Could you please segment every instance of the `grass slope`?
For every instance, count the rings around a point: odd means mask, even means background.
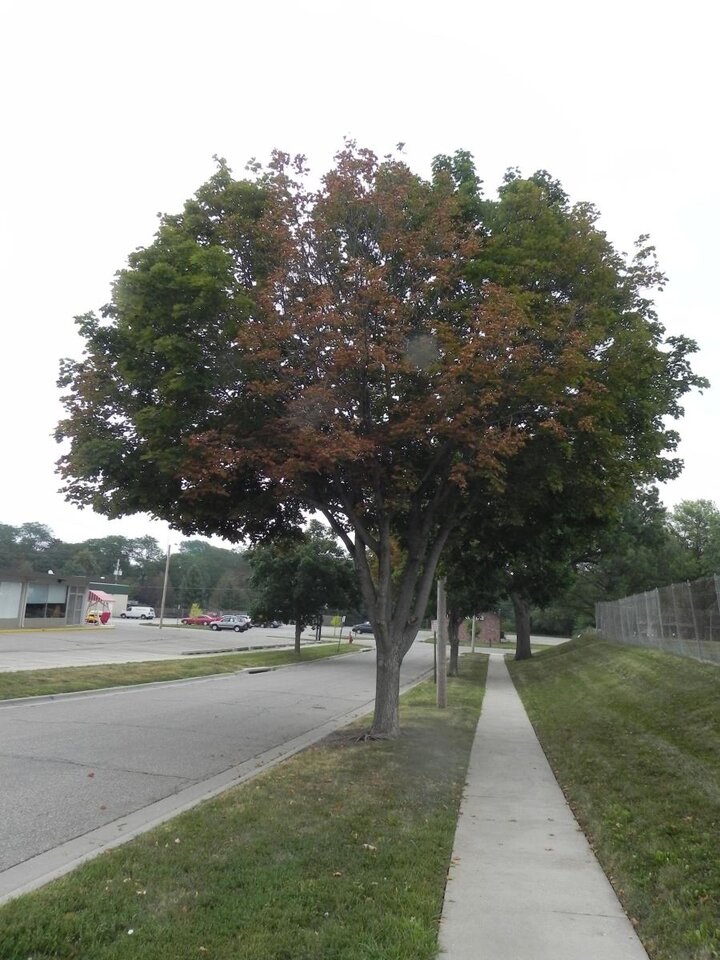
[[[448,683],[449,708],[437,711],[433,683],[423,683],[402,699],[403,736],[395,742],[356,742],[364,724],[348,728],[248,783],[95,860],[57,882],[0,908],[0,956],[5,960],[90,960],[198,960],[431,960],[437,952],[437,928],[463,784],[484,687],[486,658],[477,658]]]
[[[561,786],[653,960],[709,960],[720,957],[720,668],[652,651],[613,645],[594,640],[580,640],[549,650],[530,661],[509,663],[511,674]]]

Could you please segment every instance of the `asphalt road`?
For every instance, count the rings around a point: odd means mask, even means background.
[[[3,892],[2,878],[20,877],[17,867],[66,842],[106,826],[122,833],[123,819],[167,797],[180,797],[241,764],[262,765],[271,752],[282,753],[288,745],[303,746],[373,705],[375,676],[374,651],[262,673],[242,674],[65,697],[50,701],[0,704],[0,898]],[[403,664],[403,684],[415,681],[432,667],[433,647],[417,642]],[[8,878],[5,889],[14,889]]]

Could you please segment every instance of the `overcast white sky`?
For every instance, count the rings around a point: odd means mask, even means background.
[[[702,497],[718,502],[716,425],[720,414],[720,348],[716,286],[720,213],[717,15],[710,2],[517,0],[512,3],[281,0],[261,5],[231,0],[0,1],[0,82],[2,109],[0,156],[2,301],[0,392],[0,523],[43,522],[67,542],[115,534],[179,540],[165,525],[140,516],[112,522],[63,502],[53,464],[60,452],[50,436],[61,413],[56,385],[59,358],[81,353],[72,317],[105,304],[114,273],[134,248],[151,243],[159,211],[175,213],[213,171],[212,154],[225,156],[238,176],[252,155],[265,160],[273,147],[306,154],[314,170],[324,170],[347,133],[382,155],[403,140],[410,166],[426,175],[434,154],[470,149],[490,194],[509,165],[529,174],[542,167],[561,180],[573,200],[593,201],[602,213],[601,225],[618,248],[629,251],[639,233],[650,233],[670,282],[657,304],[668,333],[690,335],[700,344],[694,367],[714,383],[710,391],[687,399],[680,452],[686,465],[682,479],[660,489],[665,504]]]

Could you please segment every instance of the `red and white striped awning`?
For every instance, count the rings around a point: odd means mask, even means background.
[[[89,590],[88,598],[90,602],[111,603],[115,603],[115,598],[105,592],[98,590],[93,590]]]

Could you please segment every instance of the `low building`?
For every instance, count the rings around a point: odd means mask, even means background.
[[[499,614],[493,611],[486,611],[476,616],[475,633],[475,643],[492,646],[493,642],[498,644],[502,637],[501,622]],[[460,644],[470,644],[472,639],[470,626],[467,620],[459,625],[458,637]],[[431,630],[437,634],[437,620],[431,620]]]
[[[22,574],[16,571],[0,570],[0,629],[53,627],[83,625],[88,601],[89,585],[88,578],[74,576],[60,577],[51,573],[45,574],[34,573]]]
[[[483,645],[487,645],[492,646],[493,643],[499,643],[501,639],[502,634],[500,617],[498,613],[490,611],[485,611],[478,619],[476,623],[476,641]]]

